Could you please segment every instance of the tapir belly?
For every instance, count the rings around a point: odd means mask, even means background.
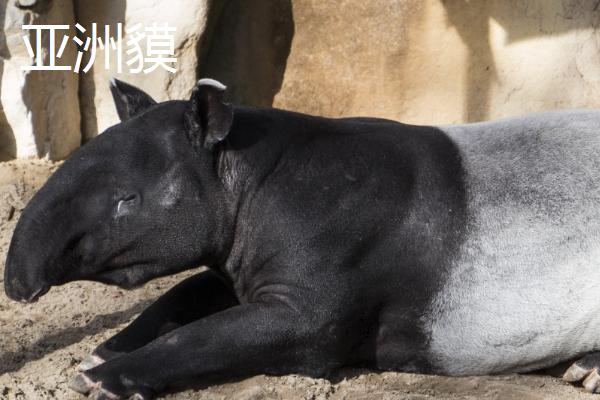
[[[437,371],[449,374],[479,374],[522,371],[545,367],[600,348],[600,111],[583,111],[549,113],[491,123],[450,127],[445,130],[461,149],[464,167],[469,209],[465,235],[441,289],[430,305],[424,321],[429,335],[429,358]]]
[[[535,265],[531,262],[514,257],[512,265],[503,265],[501,270],[492,270],[481,266],[477,259],[458,266],[429,312],[430,341],[429,347],[431,363],[435,368],[448,374],[483,374],[505,372],[518,372],[547,367],[572,358],[580,354],[600,349],[600,261],[600,247],[596,246],[579,253],[569,252],[568,258],[549,257]],[[488,258],[481,258],[481,264],[498,265]]]

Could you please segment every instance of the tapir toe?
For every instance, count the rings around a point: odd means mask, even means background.
[[[600,368],[600,352],[595,352],[589,354],[572,364],[566,371],[563,376],[563,380],[570,382],[580,382],[585,389],[587,391],[591,393],[600,393],[600,376],[599,372]]]

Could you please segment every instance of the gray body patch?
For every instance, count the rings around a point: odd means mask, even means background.
[[[430,335],[429,355],[437,372],[455,375],[526,371],[548,366],[600,348],[600,113],[590,109],[536,114],[492,122],[439,127],[458,145],[464,164],[468,206],[467,235],[452,265],[449,277],[431,304],[424,321]]]

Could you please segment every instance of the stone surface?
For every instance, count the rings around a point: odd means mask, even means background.
[[[222,2],[223,6],[211,14],[211,22],[214,26],[212,36],[199,66],[199,76],[217,79],[227,84],[228,88],[227,97],[236,103],[263,106],[272,106],[274,97],[280,89],[294,33],[294,23],[291,0],[264,0],[258,1],[230,0]]]
[[[116,57],[112,57],[109,71],[104,68],[104,50],[97,51],[93,69],[86,74],[81,74],[81,97],[84,141],[93,137],[118,121],[108,84],[111,75],[146,90],[157,101],[187,98],[196,80],[197,66],[205,31],[211,0],[182,0],[175,2],[155,0],[111,0],[92,2],[85,0],[75,0],[77,19],[86,29],[90,29],[92,23],[96,22],[100,28],[109,23],[114,33],[118,23],[123,23],[125,29],[135,27],[138,23],[145,27],[151,27],[154,23],[178,28],[174,34],[175,56],[178,60],[175,66],[177,71],[173,74],[161,68],[149,73],[129,73],[125,63],[129,58],[124,54],[123,73],[117,73]],[[125,34],[123,46],[124,52],[130,48],[125,43],[133,36]],[[144,41],[141,48],[146,52]]]
[[[356,0],[325,2],[317,0],[296,0],[292,2],[295,32],[280,91],[275,97],[274,106],[330,116],[371,115],[424,124],[476,121],[548,109],[584,107],[597,107],[600,102],[600,35],[597,29],[600,18],[600,9],[598,0],[501,0],[479,1],[457,0],[378,0],[367,2]]]
[[[0,159],[13,158],[41,157],[52,159],[63,159],[81,143],[77,76],[68,71],[23,71],[20,67],[33,64],[34,60],[29,56],[23,43],[22,36],[27,33],[21,29],[23,24],[73,24],[74,18],[73,7],[70,0],[39,0],[30,5],[28,1],[18,9],[14,1],[0,0]],[[75,56],[75,48],[68,45],[60,61],[60,65],[71,65]],[[46,61],[48,55],[49,41],[43,43]],[[29,35],[35,47],[35,33],[32,31]],[[57,35],[57,43],[62,39],[62,35]],[[72,31],[61,31],[73,35]]]

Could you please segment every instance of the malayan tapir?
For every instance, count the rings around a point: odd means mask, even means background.
[[[29,202],[17,224],[6,261],[5,290],[10,298],[31,303],[54,286],[75,280],[91,280],[131,288],[155,278],[205,264],[209,269],[181,282],[156,301],[129,326],[99,346],[83,364],[71,387],[96,399],[149,398],[180,383],[200,383],[211,377],[296,373],[320,377],[341,366],[360,365],[378,369],[454,375],[470,375],[528,371],[575,359],[563,379],[581,382],[589,392],[600,390],[600,110],[584,110],[543,113],[491,122],[445,126],[416,126],[375,118],[330,119],[275,109],[235,106],[224,102],[224,85],[204,78],[197,83],[189,100],[157,103],[141,90],[115,79],[111,87],[121,121],[73,153]]]

